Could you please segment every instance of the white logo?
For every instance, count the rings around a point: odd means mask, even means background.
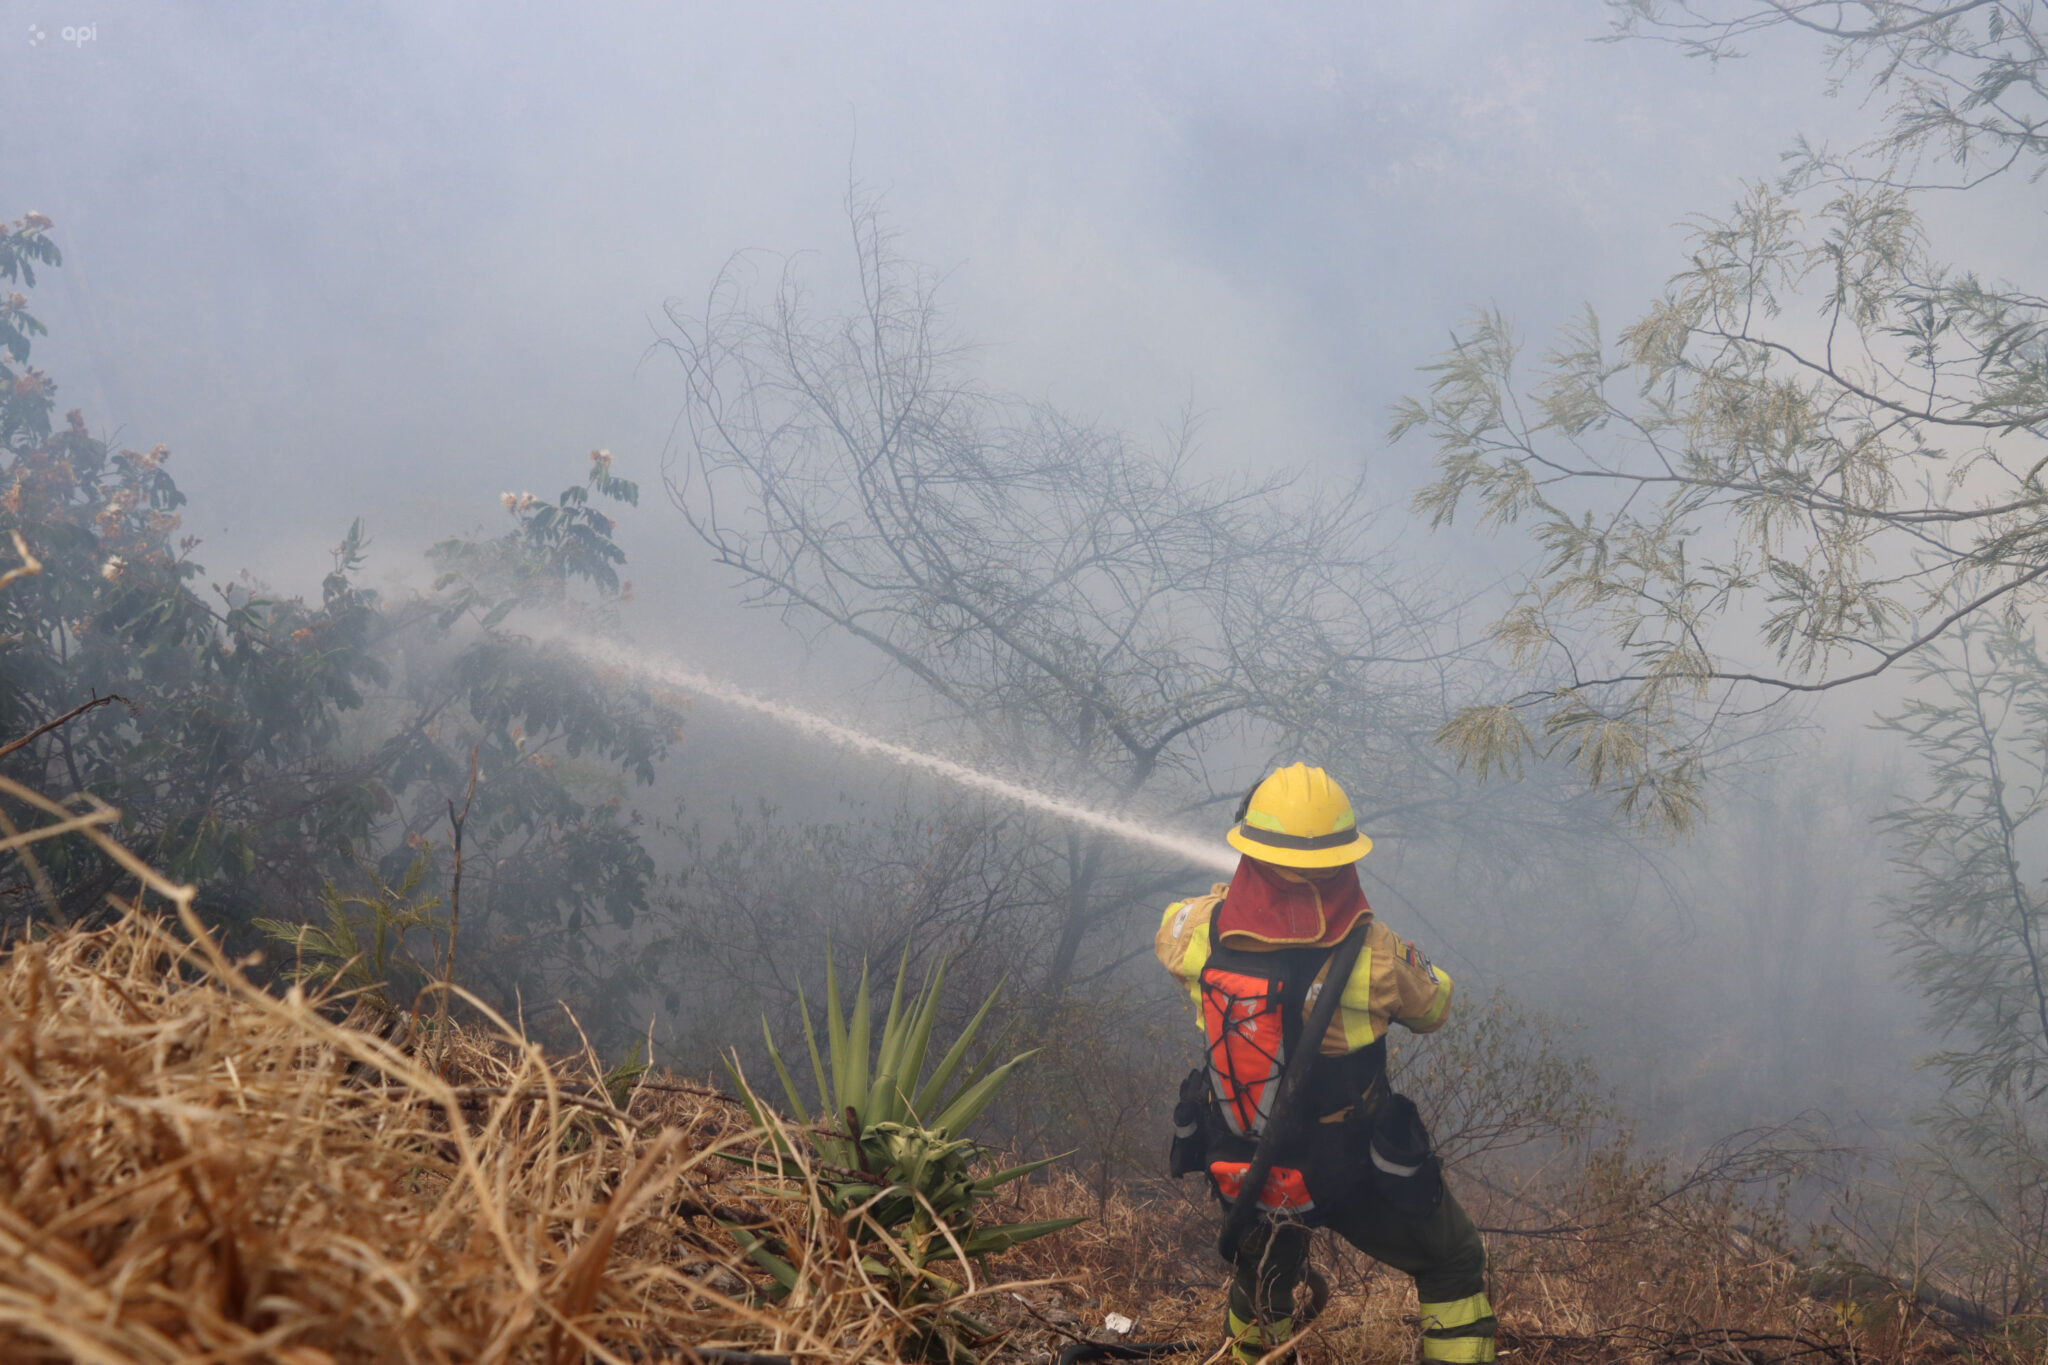
[[[47,31],[35,23],[31,23],[28,27],[28,37],[29,45],[33,47],[42,45],[46,41],[48,36]]]
[[[60,31],[59,36],[61,40],[81,49],[85,43],[97,40],[97,24],[88,25],[67,26]]]

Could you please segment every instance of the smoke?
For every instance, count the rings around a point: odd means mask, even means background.
[[[713,699],[768,718],[797,733],[933,775],[960,787],[1104,833],[1134,845],[1177,856],[1193,866],[1229,873],[1236,868],[1237,855],[1209,841],[1099,810],[992,774],[960,762],[872,735],[810,710],[767,698],[658,654],[574,635],[564,635],[560,641],[598,668],[618,670]]]

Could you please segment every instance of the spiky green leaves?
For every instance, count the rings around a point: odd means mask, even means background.
[[[815,1104],[807,1099],[764,1021],[764,1041],[791,1113],[805,1126],[815,1159],[797,1149],[796,1133],[774,1120],[740,1079],[749,1112],[772,1134],[778,1155],[760,1164],[782,1175],[800,1177],[820,1214],[843,1223],[869,1275],[889,1284],[898,1304],[942,1302],[959,1292],[959,1285],[931,1268],[935,1263],[977,1260],[1082,1221],[1066,1219],[982,1226],[976,1222],[977,1204],[995,1190],[1046,1167],[1055,1157],[978,1175],[982,1146],[963,1135],[987,1109],[1029,1051],[996,1065],[992,1054],[968,1060],[1001,987],[991,994],[928,1071],[946,972],[941,963],[910,993],[908,959],[901,961],[886,1013],[875,1035],[872,986],[865,966],[850,1002],[843,1002],[835,963],[828,949],[823,1050],[807,1002],[801,1004]],[[796,1291],[803,1276],[787,1250],[760,1237],[742,1236],[742,1244],[784,1294]],[[967,1353],[944,1317],[906,1343],[906,1355],[958,1361]]]
[[[869,976],[865,965],[849,1010],[842,1003],[835,962],[828,953],[823,1054],[806,1000],[799,994],[816,1099],[814,1109],[806,1099],[763,1020],[764,1039],[791,1113],[803,1121],[845,1122],[851,1114],[850,1133],[880,1124],[913,1124],[952,1135],[961,1133],[990,1105],[1013,1070],[1034,1054],[1026,1051],[997,1066],[989,1056],[970,1066],[967,1059],[1002,987],[992,992],[928,1073],[926,1069],[945,980],[945,964],[937,965],[907,1002],[908,961],[901,963],[878,1041],[874,1038]],[[827,1139],[820,1149],[842,1165],[856,1164],[851,1138]]]

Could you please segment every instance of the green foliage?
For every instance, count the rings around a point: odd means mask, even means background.
[[[826,1159],[855,1164],[858,1130],[875,1123],[913,1123],[941,1132],[962,1133],[988,1106],[1004,1082],[1033,1053],[1022,1053],[996,1067],[990,1057],[970,1066],[966,1059],[999,994],[991,993],[929,1073],[925,1069],[944,984],[945,966],[937,965],[906,1007],[907,955],[898,972],[888,1012],[871,1058],[871,994],[865,965],[849,1012],[842,1009],[835,964],[828,950],[826,980],[825,1051],[821,1056],[807,1005],[804,1010],[806,1040],[817,1093],[818,1117],[825,1122],[847,1121],[851,1131],[841,1139],[824,1138]],[[765,1039],[792,1111],[801,1122],[810,1122],[801,1094],[770,1035]]]
[[[2048,1090],[2048,951],[2039,883],[2023,869],[2022,860],[2048,814],[2048,665],[2032,635],[2009,622],[1995,621],[1959,631],[1952,642],[1915,665],[1917,679],[1933,688],[1909,699],[1883,724],[1904,736],[1925,764],[1930,786],[1923,797],[1891,813],[1886,820],[1908,888],[1892,915],[1897,945],[1948,1047],[1931,1058],[1959,1087],[1994,1094],[2013,1090],[2033,1098]]]
[[[1421,431],[1434,443],[1438,476],[1416,503],[1440,527],[1472,508],[1483,526],[1527,526],[1543,557],[1494,632],[1526,679],[1524,689],[1478,706],[1442,732],[1463,763],[1512,771],[1523,750],[1560,751],[1646,823],[1684,828],[1698,815],[1701,766],[1733,715],[1875,675],[1979,612],[2038,607],[2048,539],[2048,449],[2040,445],[2048,408],[2048,312],[2030,295],[1996,291],[1931,259],[1908,195],[1890,186],[1847,185],[1801,191],[1758,185],[1726,216],[1694,224],[1690,266],[1673,277],[1662,300],[1610,345],[1589,314],[1525,380],[1513,331],[1497,312],[1478,316],[1436,365],[1429,395],[1401,405],[1393,434]],[[1779,334],[1778,317],[1810,307],[1830,340],[1817,350]],[[1541,718],[1541,726],[1505,724],[1503,707]]]
[[[1694,220],[1686,263],[1650,310],[1609,343],[1590,312],[1528,374],[1508,320],[1493,310],[1475,317],[1435,366],[1428,396],[1400,405],[1392,433],[1423,432],[1436,448],[1437,479],[1415,503],[1439,527],[1472,510],[1483,527],[1526,527],[1544,558],[1496,629],[1528,685],[1459,716],[1440,736],[1464,764],[1513,772],[1524,752],[1560,750],[1639,821],[1683,830],[1698,818],[1702,767],[1730,724],[1785,698],[1870,678],[1990,608],[2038,610],[2047,563],[2048,310],[2038,289],[1995,283],[1941,261],[1928,242],[1915,195],[1935,185],[1920,157],[1946,151],[1972,187],[2018,164],[2044,165],[2042,8],[2018,3],[1786,5],[1764,0],[1613,0],[1615,37],[1650,36],[1718,60],[1774,29],[1823,33],[1837,81],[1862,72],[1888,112],[1884,132],[1844,155],[1797,145],[1781,180],[1753,185],[1727,213]],[[1541,725],[1505,723],[1504,707],[1541,717]]]
[[[561,600],[565,586],[579,580],[596,586],[602,593],[615,594],[624,590],[616,572],[626,557],[612,538],[617,523],[591,505],[592,495],[635,507],[638,502],[638,484],[613,475],[610,451],[596,450],[589,455],[590,471],[585,485],[568,487],[551,504],[530,493],[504,493],[499,500],[518,521],[517,530],[495,540],[478,543],[454,537],[437,543],[431,555],[440,570],[434,586],[446,595],[439,604],[449,623],[465,612],[481,611],[486,625],[496,625],[516,605]]]
[[[45,396],[38,384],[17,389],[20,378],[9,366],[27,364],[31,338],[46,333],[40,321],[26,312],[27,298],[12,290],[0,302],[0,349],[7,357],[0,361],[0,426],[21,425],[25,430],[33,428],[33,413],[40,407],[46,435],[48,407],[41,404]],[[51,221],[41,215],[32,213],[13,223],[0,225],[0,280],[34,287],[36,265],[56,266],[61,263],[61,252],[46,234]],[[7,409],[18,400],[25,406],[18,414]]]
[[[601,1079],[602,1088],[614,1107],[621,1110],[626,1108],[635,1085],[651,1068],[651,1061],[642,1057],[643,1042],[635,1040],[621,1061],[607,1070]]]
[[[1862,73],[1872,103],[1886,112],[1883,130],[1844,158],[1798,144],[1798,161],[1821,170],[1853,174],[1856,161],[1876,162],[1888,179],[1971,186],[2023,166],[2037,179],[2048,156],[2048,18],[2035,0],[1860,0],[1852,5],[1786,3],[1782,0],[1608,0],[1614,15],[1613,39],[1647,36],[1675,44],[1689,55],[1715,60],[1742,56],[1758,38],[1778,29],[1825,38],[1831,90]]]
[[[1924,1060],[1947,1077],[1948,1090],[1926,1119],[1935,1136],[1918,1163],[1942,1212],[1958,1228],[1943,1251],[1947,1269],[1989,1302],[2012,1305],[2015,1312],[2043,1310],[2042,1279],[2048,1268],[2048,949],[2041,882],[2026,869],[2048,811],[2048,663],[2032,633],[2010,620],[1968,626],[1914,664],[1921,691],[1884,720],[1923,760],[1926,792],[1885,818],[1907,889],[1892,906],[1891,933],[1907,973],[1926,1001],[1932,1034],[1943,1045]]]
[[[1081,1222],[1074,1218],[983,1226],[976,1223],[976,1204],[997,1189],[1049,1165],[1053,1157],[981,1175],[974,1168],[985,1149],[962,1135],[987,1108],[1029,1051],[995,1066],[992,1056],[970,1065],[968,1055],[998,996],[992,992],[927,1073],[944,983],[944,966],[936,967],[907,1002],[908,960],[900,964],[886,1017],[874,1039],[872,999],[865,965],[849,1011],[842,1008],[835,967],[828,948],[824,1052],[805,1009],[806,1044],[818,1102],[814,1124],[798,1085],[771,1035],[765,1041],[791,1111],[809,1130],[821,1207],[846,1226],[868,1274],[890,1285],[897,1304],[946,1302],[960,1286],[932,1268],[938,1263],[974,1261]],[[944,1318],[933,1320],[906,1350],[917,1358],[954,1360],[969,1356]],[[800,1275],[783,1248],[761,1238],[748,1238],[749,1252],[786,1294],[797,1287]],[[790,1174],[804,1166],[788,1130],[773,1122],[741,1080],[754,1119],[777,1134],[779,1171]]]
[[[433,975],[407,949],[406,936],[417,929],[432,933],[445,928],[445,916],[434,914],[442,902],[418,889],[432,870],[432,860],[420,853],[395,887],[371,877],[372,890],[361,894],[346,894],[329,884],[320,897],[326,920],[324,926],[258,917],[251,924],[274,943],[293,949],[293,964],[282,973],[287,980],[333,987],[349,1000],[361,1002],[379,1015],[389,1016],[404,1012],[419,987]],[[415,987],[413,991],[400,990],[404,1005],[390,994],[395,982]]]
[[[54,384],[25,365],[28,340],[41,332],[16,294],[1,301],[0,396],[0,546],[18,532],[44,569],[0,592],[0,738],[24,735],[94,696],[119,695],[128,705],[100,707],[0,760],[6,774],[42,791],[92,793],[122,811],[122,839],[170,875],[200,886],[200,906],[230,940],[250,938],[255,917],[356,894],[375,901],[445,840],[448,798],[465,792],[473,753],[480,778],[464,844],[464,982],[506,1004],[571,996],[590,1002],[590,1026],[609,1042],[638,1032],[633,993],[646,985],[643,966],[616,943],[646,908],[656,869],[621,795],[631,782],[649,783],[680,728],[673,702],[591,670],[570,652],[522,630],[534,613],[568,611],[599,629],[627,590],[607,504],[635,504],[639,491],[595,451],[586,478],[553,500],[510,496],[501,534],[445,540],[433,549],[434,588],[388,597],[360,586],[372,546],[360,519],[340,539],[316,601],[269,592],[248,581],[209,584],[178,521],[184,497],[167,471],[168,451],[115,449],[92,436],[79,411],[53,431]],[[65,837],[38,845],[47,897],[19,861],[0,853],[0,902],[10,920],[33,914],[75,921],[100,913],[121,874],[82,840]],[[37,267],[58,264],[41,218],[0,231],[0,275],[32,286]]]
[[[1942,1043],[1928,1061],[1950,1081],[1927,1153],[1948,1235],[1977,1248],[1968,1279],[2017,1312],[2042,1306],[2048,1025],[2039,883],[2022,873],[2048,799],[2048,676],[2035,639],[2048,571],[2048,304],[2037,284],[2000,282],[1941,258],[1918,207],[1928,189],[1970,189],[2010,169],[2048,167],[2044,8],[2012,0],[1824,6],[1761,0],[1615,0],[1615,37],[1650,36],[1718,61],[1770,33],[1825,36],[1833,82],[1864,76],[1883,124],[1865,143],[1839,155],[1797,142],[1782,178],[1751,186],[1727,212],[1693,221],[1685,261],[1649,310],[1610,342],[1589,314],[1529,373],[1509,323],[1495,311],[1474,318],[1432,370],[1431,390],[1398,410],[1393,434],[1422,433],[1434,445],[1437,477],[1416,504],[1439,527],[1465,512],[1487,527],[1525,529],[1543,556],[1495,630],[1520,678],[1443,729],[1439,739],[1481,771],[1515,771],[1524,753],[1559,750],[1648,823],[1683,829],[1697,816],[1699,775],[1738,717],[1893,670],[1913,675],[1914,691],[1887,721],[1925,761],[1930,790],[1888,821],[1909,889],[1892,918],[1895,941]]]

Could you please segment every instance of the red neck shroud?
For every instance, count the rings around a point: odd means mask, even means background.
[[[1354,866],[1345,866],[1324,880],[1313,881],[1297,873],[1247,856],[1241,859],[1218,912],[1217,929],[1219,940],[1237,940],[1232,946],[1252,949],[1334,945],[1370,910]]]

